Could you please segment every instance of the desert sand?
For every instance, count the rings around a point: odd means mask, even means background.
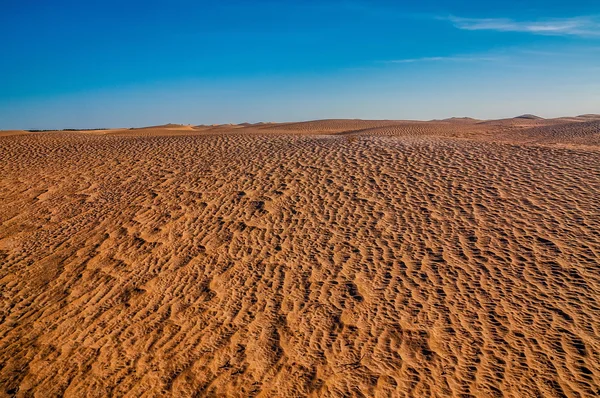
[[[0,131],[0,396],[74,397],[135,396],[330,397],[588,397],[600,395],[600,117],[593,115],[548,120],[526,115],[512,119],[485,121],[463,118],[427,122],[350,120],[210,126],[171,125],[137,129],[54,132]]]

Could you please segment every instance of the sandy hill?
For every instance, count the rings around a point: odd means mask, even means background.
[[[526,114],[518,116],[517,115],[516,119],[520,119],[537,120],[541,120],[544,118],[531,114]]]
[[[383,121],[371,120],[349,119],[330,119],[326,120],[321,120],[293,123],[283,123],[263,126],[264,129],[268,129],[282,131],[292,131],[296,133],[301,133],[306,134],[313,133],[338,133],[347,132],[392,125],[396,124],[399,122],[387,120]]]
[[[592,146],[600,146],[600,120],[593,120],[591,121],[583,121],[567,123],[560,123],[550,126],[537,126],[510,133],[505,136],[505,140],[527,143],[562,144],[578,144]]]
[[[462,123],[476,123],[481,121],[481,120],[468,117],[451,117],[453,118],[449,118],[441,120],[441,121],[445,122]],[[433,122],[439,121],[437,120],[433,120]]]
[[[25,135],[32,134],[32,133],[27,131],[21,130],[0,130],[0,137],[5,137],[19,135]]]
[[[551,119],[453,120],[427,122],[401,121],[329,120],[264,125],[158,126],[132,130],[0,133],[0,396],[102,397],[106,396],[241,397],[589,397],[600,396],[600,120],[588,117]]]

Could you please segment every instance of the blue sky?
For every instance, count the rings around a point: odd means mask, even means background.
[[[307,120],[323,118],[426,119],[462,116],[501,118],[529,112],[548,117],[600,112],[600,1],[533,0],[525,1],[426,0],[422,1],[229,1],[80,1],[0,0],[0,129],[124,127],[169,123],[212,123]]]

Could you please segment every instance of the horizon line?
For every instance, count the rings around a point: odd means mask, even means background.
[[[51,128],[47,129],[35,128],[11,129],[0,129],[0,131],[16,131],[39,132],[68,131],[90,131],[113,130],[129,130],[134,129],[157,128],[170,126],[175,127],[210,127],[233,126],[246,126],[269,125],[317,122],[318,121],[348,120],[369,121],[428,122],[439,122],[465,119],[482,122],[516,119],[543,120],[551,120],[577,118],[596,118],[600,119],[600,114],[591,113],[581,114],[575,116],[543,117],[533,114],[524,113],[518,116],[499,118],[494,119],[478,118],[467,116],[454,116],[440,119],[436,118],[430,119],[374,119],[352,118],[334,118],[312,119],[279,122],[273,121],[248,122],[232,123],[234,122],[224,123],[197,124],[191,123],[168,123],[143,126],[117,127],[81,128]]]

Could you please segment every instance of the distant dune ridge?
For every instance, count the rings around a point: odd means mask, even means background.
[[[1,131],[0,139],[0,396],[81,396],[386,397],[589,397],[600,396],[600,115],[549,119],[525,115],[503,120],[452,119],[428,121],[319,120],[306,122],[200,126],[171,124],[143,128],[45,132]]]
[[[271,122],[201,125],[194,126],[170,123],[164,125],[123,129],[91,129],[79,131],[111,135],[177,135],[226,133],[265,134],[279,134],[289,132],[296,134],[375,135],[400,136],[428,136],[479,139],[487,141],[512,141],[522,143],[545,143],[587,145],[597,145],[598,139],[597,125],[600,120],[600,114],[589,114],[572,117],[545,119],[529,113],[511,119],[489,120],[481,120],[468,117],[456,117],[440,120],[425,121],[405,120],[328,119],[302,122],[279,123]],[[0,136],[25,134],[25,131],[11,130],[13,131],[0,131]],[[535,132],[537,140],[533,140],[525,134],[529,128],[539,127]],[[53,130],[32,130],[29,132],[49,132]],[[578,123],[587,123],[584,127]],[[61,131],[78,131],[73,129]]]
[[[520,116],[519,116],[516,118],[521,119],[538,120],[544,119],[540,117],[532,114],[525,114]]]

